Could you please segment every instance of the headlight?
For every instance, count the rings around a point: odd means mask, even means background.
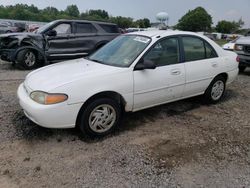
[[[44,105],[54,104],[66,101],[68,98],[69,97],[65,94],[56,94],[48,93],[40,91],[35,91],[30,94],[31,99],[32,99],[36,102],[40,104],[46,104]]]
[[[236,51],[242,51],[243,50],[243,46],[241,45],[235,45],[234,48]]]

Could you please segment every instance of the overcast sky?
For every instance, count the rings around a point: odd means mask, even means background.
[[[245,23],[245,27],[250,28],[250,0],[69,0],[4,0],[0,0],[0,5],[14,5],[18,3],[29,4],[33,4],[39,8],[44,8],[48,6],[53,6],[60,10],[64,10],[68,5],[72,4],[76,4],[81,12],[90,9],[103,9],[109,12],[110,15],[115,16],[122,16],[131,17],[135,19],[138,19],[146,17],[150,19],[152,23],[156,21],[156,14],[163,11],[168,13],[170,19],[168,24],[172,25],[176,24],[178,21],[188,10],[196,8],[198,6],[202,6],[212,15],[214,24],[223,19],[231,21],[233,20],[237,21],[241,16]]]

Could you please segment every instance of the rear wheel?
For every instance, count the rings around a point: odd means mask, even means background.
[[[21,50],[17,55],[17,59],[16,57],[18,63],[19,63],[26,69],[30,70],[35,68],[38,67],[38,60],[37,56],[35,52],[29,49],[23,49],[25,50]]]
[[[216,103],[220,101],[224,94],[226,86],[226,79],[222,76],[216,76],[212,82],[211,82],[209,86],[205,92],[204,96],[206,104],[207,103]]]
[[[121,118],[121,109],[119,103],[112,99],[108,98],[102,98],[98,99],[95,99],[93,102],[89,103],[81,115],[80,122],[79,126],[82,132],[90,136],[101,137],[106,135],[110,133],[120,124]]]

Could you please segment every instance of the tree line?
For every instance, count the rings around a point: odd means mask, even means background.
[[[88,10],[84,12],[80,12],[76,5],[71,5],[67,6],[65,10],[59,10],[54,7],[47,7],[43,9],[38,9],[35,5],[19,4],[14,5],[6,6],[0,6],[0,18],[5,19],[14,19],[21,20],[38,21],[47,22],[52,21],[58,19],[77,19],[92,20],[110,22],[116,23],[119,27],[123,28],[136,27],[145,28],[150,27],[150,20],[147,18],[136,20],[130,17],[116,16],[111,16],[107,11],[103,10]],[[237,21],[229,21],[223,20],[219,21],[215,27],[212,27],[213,22],[212,17],[203,7],[198,7],[193,10],[189,10],[178,22],[174,27],[176,29],[195,32],[200,31],[210,32],[214,31],[222,33],[232,33],[236,32],[244,26],[244,22],[241,18]]]
[[[212,16],[202,7],[198,7],[193,10],[189,10],[178,22],[178,24],[174,27],[177,29],[188,31],[192,31],[196,32],[201,31],[210,32],[229,33],[233,33],[237,32],[241,29],[244,24],[244,21],[240,17],[238,21],[229,21],[223,20],[219,21],[215,27],[212,27],[213,22],[212,20]]]
[[[65,10],[59,10],[54,7],[47,7],[43,9],[40,9],[32,4],[33,5],[21,4],[14,5],[6,6],[0,5],[0,18],[5,19],[10,19],[23,20],[34,21],[49,22],[58,19],[79,19],[90,20],[110,22],[116,23],[119,27],[123,28],[136,27],[145,28],[150,27],[150,20],[147,18],[136,20],[130,17],[126,17],[118,16],[114,17],[108,14],[108,12],[104,10],[88,10],[84,12],[80,12],[76,5],[71,5],[67,6]]]

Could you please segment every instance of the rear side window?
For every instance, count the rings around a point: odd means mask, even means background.
[[[188,36],[186,37],[182,37],[183,44],[184,50],[185,60],[186,62],[212,58],[218,57],[215,51],[212,47],[211,45],[210,45],[205,41],[199,38],[195,37]]]
[[[183,44],[185,57],[185,61],[192,61],[204,59],[206,58],[205,49],[204,45],[203,40],[200,39],[195,37],[183,37]]]
[[[115,25],[101,24],[99,24],[100,27],[108,33],[119,33],[119,30],[117,26]]]
[[[207,58],[213,58],[217,57],[217,55],[213,48],[208,44],[205,42],[206,57]]]
[[[76,23],[76,33],[96,33],[96,28],[90,23]]]

